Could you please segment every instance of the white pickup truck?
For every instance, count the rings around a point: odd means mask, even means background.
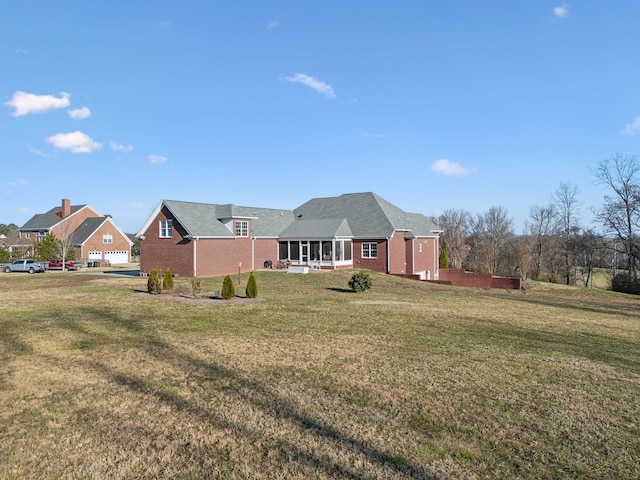
[[[32,259],[19,259],[9,264],[5,264],[2,268],[5,273],[16,272],[26,272],[31,274],[44,272],[47,268],[45,264],[36,262]]]

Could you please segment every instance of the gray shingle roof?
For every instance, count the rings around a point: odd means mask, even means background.
[[[338,197],[320,198],[313,199],[292,211],[285,210],[238,206],[231,204],[222,205],[166,200],[161,201],[171,212],[191,237],[234,237],[234,233],[220,220],[235,218],[252,218],[252,234],[259,237],[298,238],[302,239],[347,237],[360,238],[387,238],[396,230],[406,231],[415,237],[433,236],[433,230],[437,229],[436,225],[422,214],[408,213],[400,209],[374,193],[367,192],[342,195]]]
[[[108,220],[108,217],[91,217],[93,218],[88,218],[80,225],[76,229],[71,235],[71,243],[74,245],[80,245],[87,241],[96,231],[102,224]]]
[[[299,219],[292,223],[280,233],[280,238],[287,239],[329,239],[341,237],[352,238],[353,234],[349,225],[346,219]]]
[[[218,205],[201,203],[163,200],[164,205],[168,208],[181,225],[184,227],[188,234],[194,237],[233,237],[234,235],[224,224],[219,221],[217,213],[217,209]]]
[[[23,225],[20,229],[22,231],[37,231],[50,229],[62,220],[61,214],[62,208],[60,207],[55,207],[42,214],[36,214]],[[72,214],[86,206],[87,205],[78,205],[74,206],[71,206],[71,214]]]
[[[321,198],[313,199],[294,210],[296,218],[304,219],[313,218],[318,219],[341,218],[347,220],[355,238],[380,238],[389,237],[396,230],[405,230],[410,231],[416,236],[433,236],[433,230],[437,229],[436,225],[425,216],[421,214],[412,214],[404,211],[372,192],[345,194],[337,197]]]

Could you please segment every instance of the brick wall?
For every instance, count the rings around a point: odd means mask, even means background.
[[[278,257],[278,239],[256,239],[254,242],[254,269],[260,269],[264,268],[264,262],[268,260],[272,261],[273,266],[277,265]]]
[[[248,237],[237,237],[239,238],[219,239],[206,239],[196,240],[197,277],[201,277],[236,273],[241,263],[241,270],[246,272],[252,270],[251,259],[251,239]]]
[[[387,273],[387,244],[386,240],[353,240],[353,267],[359,269],[366,269],[383,273]],[[373,242],[377,243],[377,259],[362,258],[362,243],[366,242]]]
[[[88,253],[92,251],[101,251],[103,261],[104,259],[104,251],[128,251],[128,257],[127,262],[131,261],[131,249],[128,240],[114,225],[111,221],[105,221],[87,241],[83,247],[77,247],[76,252],[77,258],[88,258]],[[103,234],[111,234],[112,238],[112,243],[103,243]]]
[[[481,273],[467,272],[461,269],[440,269],[439,281],[450,283],[451,285],[458,286],[485,288],[520,289],[522,285],[521,279],[519,278],[493,276],[487,273]]]
[[[389,241],[389,254],[390,258],[389,267],[389,273],[394,274],[401,274],[408,273],[408,269],[411,270],[411,264],[407,265],[406,245],[406,241],[404,236],[404,232],[399,232],[395,231]]]
[[[159,221],[172,218],[167,210],[163,208],[144,233],[144,239],[140,243],[140,271],[147,274],[152,267],[162,271],[169,267],[173,274],[190,277],[193,276],[193,243],[185,238],[186,233],[182,227],[175,221],[173,223],[173,229],[172,238],[159,238]]]

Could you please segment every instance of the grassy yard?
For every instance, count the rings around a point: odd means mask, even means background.
[[[295,275],[278,272],[257,272],[259,298],[253,301],[188,301],[167,295],[146,295],[146,279],[88,272],[40,275],[1,274],[0,285],[0,479],[75,478],[117,479],[136,478],[336,478],[359,479],[640,478],[640,298],[599,290],[533,283],[526,291],[483,290],[441,286],[374,274],[372,290],[358,295],[345,290],[351,271]],[[203,291],[221,290],[222,278],[204,280]],[[189,280],[176,278],[177,288],[186,288]]]

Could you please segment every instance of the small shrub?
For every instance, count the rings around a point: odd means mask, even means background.
[[[549,279],[549,283],[558,284],[559,282],[559,281],[558,277],[554,274],[553,273]]]
[[[191,286],[192,294],[194,298],[199,298],[201,294],[202,288],[202,284],[201,279],[197,278],[194,277],[191,281]]]
[[[162,286],[158,276],[158,272],[156,268],[151,268],[149,272],[147,284],[148,293],[153,294],[160,294],[162,290]]]
[[[231,277],[232,276],[228,275],[224,277],[221,293],[221,295],[224,300],[229,300],[235,297],[235,288]]]
[[[358,292],[362,292],[371,288],[371,283],[370,273],[366,271],[360,271],[355,273],[354,273],[348,283],[348,285],[353,291]]]
[[[163,290],[172,290],[174,287],[174,283],[173,276],[169,268],[166,268],[164,274],[162,286]]]
[[[246,297],[251,298],[256,298],[258,294],[257,282],[253,273],[254,272],[250,272],[249,278],[247,282],[246,291]]]

